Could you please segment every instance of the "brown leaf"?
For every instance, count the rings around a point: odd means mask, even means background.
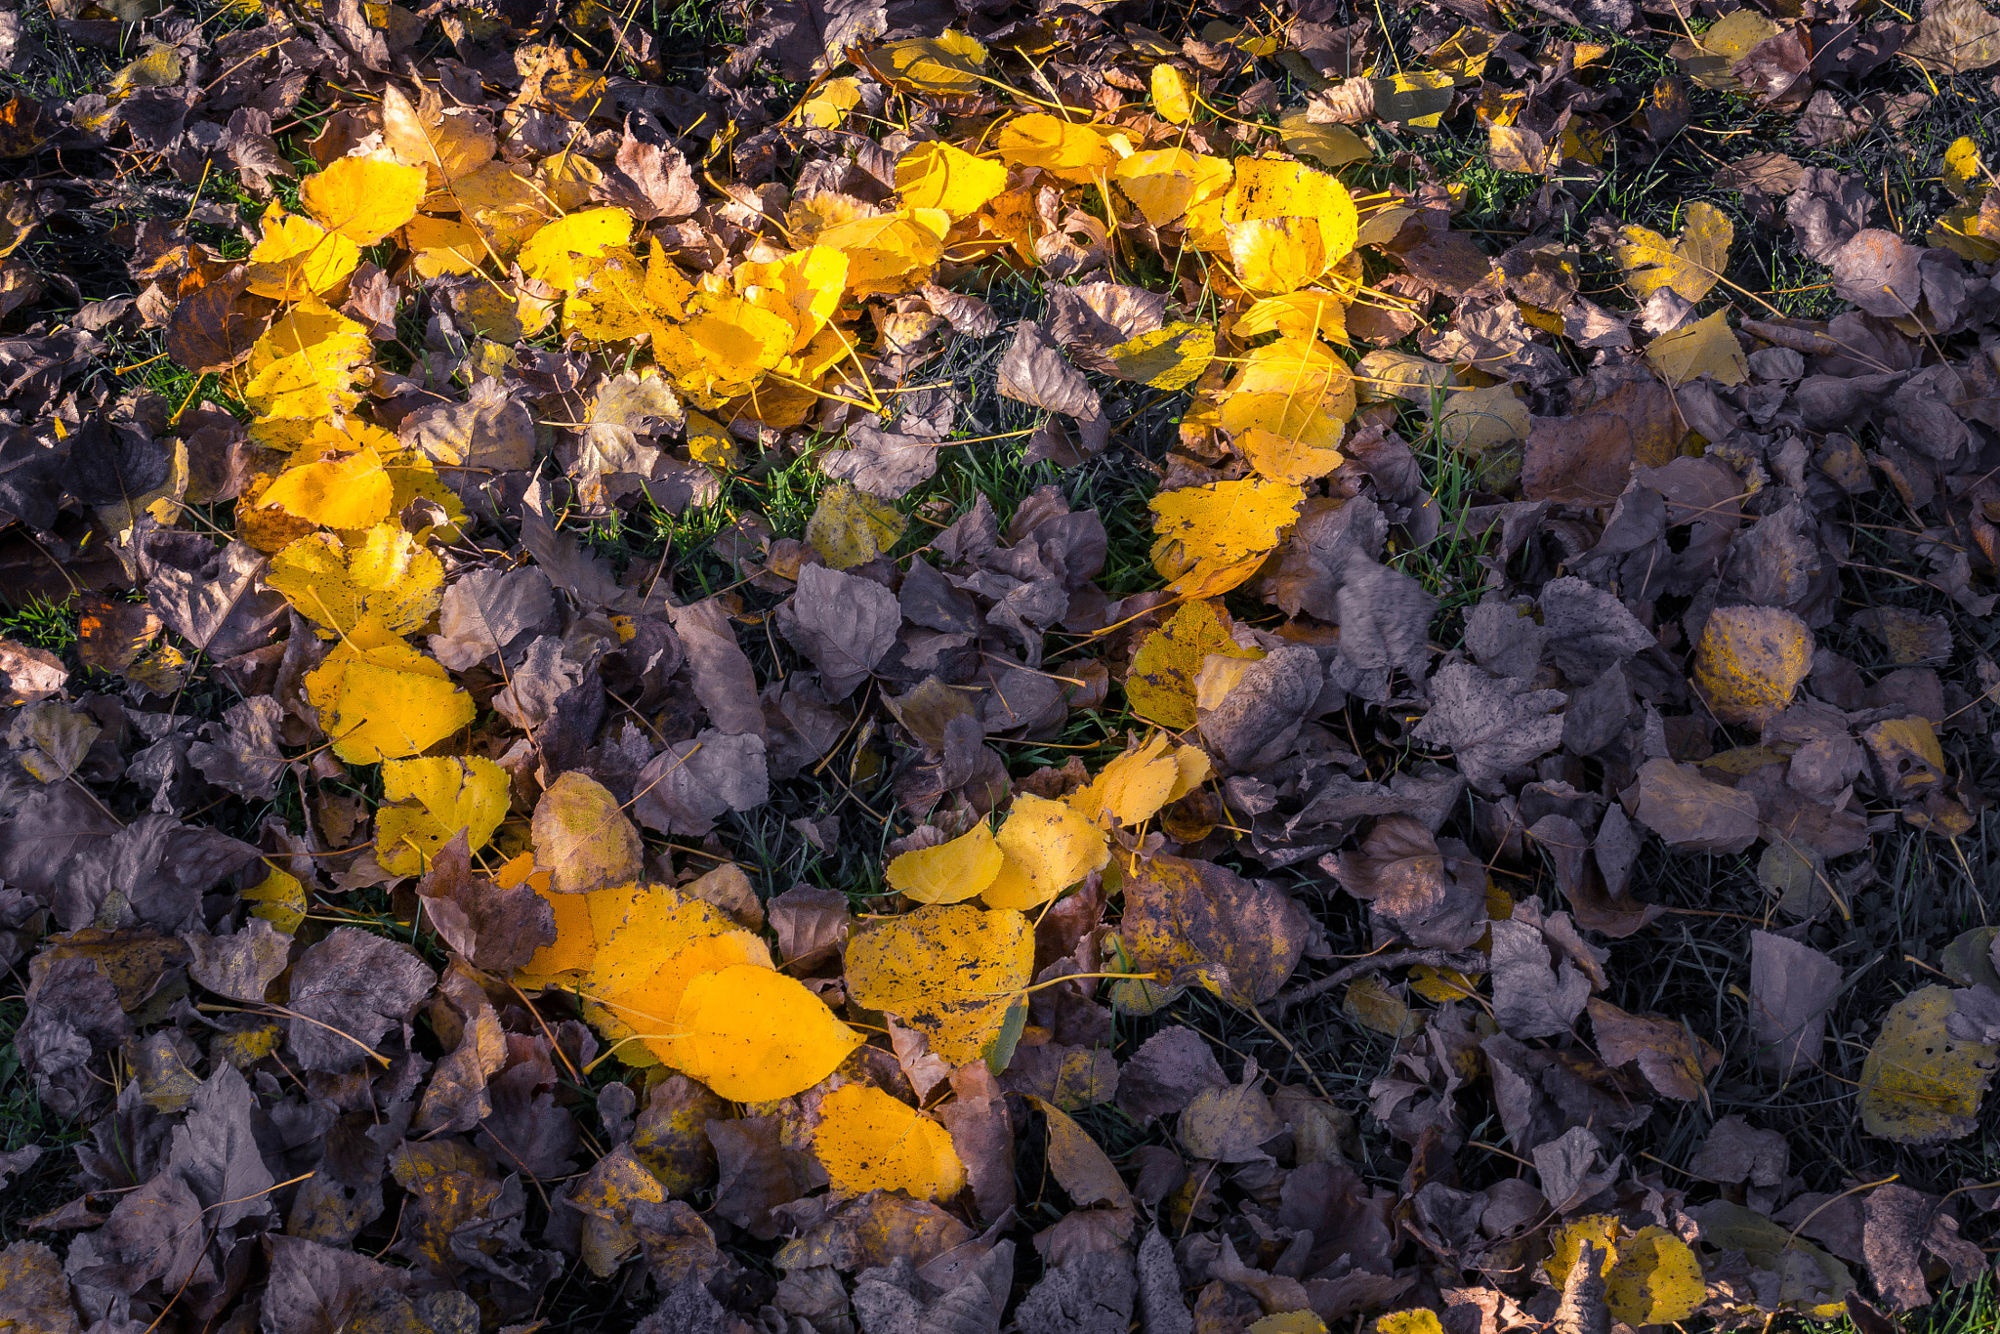
[[[393,1028],[408,1024],[434,983],[433,975],[411,948],[357,928],[339,927],[304,953],[293,970],[288,1005],[296,1016],[289,1021],[288,1040],[297,1058],[307,1069],[331,1072],[354,1070],[367,1064],[376,1044]]]
[[[1160,856],[1144,861],[1125,889],[1124,939],[1138,969],[1159,972],[1161,985],[1179,985],[1198,979],[1219,989],[1224,996],[1260,1003],[1274,997],[1297,965],[1311,929],[1310,919],[1299,905],[1272,882],[1247,879],[1215,863]]]
[[[1521,477],[1526,497],[1608,506],[1624,491],[1634,466],[1659,466],[1674,457],[1683,433],[1669,389],[1649,379],[1623,383],[1582,411],[1566,417],[1535,418],[1526,446]]]
[[[1757,1039],[1759,1065],[1782,1080],[1819,1061],[1824,1039],[1826,1016],[1843,983],[1842,969],[1825,954],[1796,940],[1763,931],[1751,932],[1750,1019]]]
[[[1068,364],[1044,327],[1031,321],[1018,323],[1013,343],[999,364],[997,385],[1000,395],[1041,409],[1082,419],[1097,419],[1102,413],[1099,395],[1078,371]]]
[[[1756,799],[1748,793],[1707,780],[1695,766],[1662,758],[1649,760],[1640,768],[1634,817],[1675,849],[1733,854],[1747,849],[1761,835]]]
[[[1684,1023],[1658,1016],[1630,1014],[1595,996],[1587,1003],[1599,1054],[1609,1067],[1636,1064],[1648,1083],[1663,1096],[1682,1101],[1697,1101],[1704,1095],[1706,1077],[1722,1062],[1719,1052],[1688,1032]]]

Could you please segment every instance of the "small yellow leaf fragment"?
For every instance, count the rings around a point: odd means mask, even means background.
[[[1019,912],[960,905],[921,907],[905,915],[868,922],[856,930],[846,952],[846,980],[852,997],[862,1005],[890,1013],[925,1034],[936,1054],[954,1065],[981,1059],[1005,1025],[1008,1011],[1032,978],[1035,939],[1027,918]]]
[[[850,75],[829,80],[811,97],[802,102],[795,113],[799,122],[808,129],[835,129],[842,125],[848,116],[863,100],[859,81]]]
[[[827,1095],[820,1103],[820,1121],[813,1134],[813,1147],[836,1193],[855,1195],[876,1189],[901,1191],[921,1200],[949,1200],[966,1186],[965,1170],[946,1129],[920,1111],[880,1090],[862,1084],[847,1084]]]
[[[1810,672],[1814,646],[1810,630],[1799,616],[1785,609],[1764,607],[1728,607],[1715,610],[1704,625],[1696,655],[1694,682],[1718,718],[1725,722],[1760,725],[1788,705],[1795,691]]]
[[[1265,1316],[1248,1326],[1248,1334],[1327,1334],[1327,1326],[1319,1316],[1310,1310],[1300,1310]]]
[[[861,1035],[840,1021],[812,991],[792,978],[755,964],[735,964],[692,977],[681,996],[673,1040],[681,1068],[725,1098],[745,1102],[769,1101],[792,1096],[824,1080],[863,1040]]]
[[[1107,864],[1111,850],[1104,834],[1090,819],[1067,804],[1025,793],[1017,797],[995,838],[1004,859],[1003,868],[984,892],[984,900],[992,908],[1032,909],[1053,900],[1065,889]]]
[[[383,868],[401,877],[421,874],[439,850],[463,829],[470,852],[485,847],[506,815],[510,798],[510,778],[506,771],[489,758],[473,757],[429,757],[386,761],[381,768],[386,802],[376,815],[376,855]]]
[[[989,827],[981,820],[965,833],[943,844],[900,854],[890,861],[885,871],[888,884],[911,899],[924,904],[952,904],[979,896],[1000,873],[1005,857]]]
[[[360,247],[373,245],[414,217],[427,189],[425,169],[377,157],[343,157],[301,183],[300,198],[304,209],[327,230]]]

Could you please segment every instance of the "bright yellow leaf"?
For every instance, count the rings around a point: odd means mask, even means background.
[[[983,1058],[1006,1024],[1008,1011],[1033,977],[1034,934],[1026,916],[1015,911],[988,911],[966,904],[921,907],[906,915],[867,922],[857,929],[846,950],[846,978],[850,993],[859,1004],[887,1012],[925,1034],[937,1055],[955,1065]]]
[[[251,293],[282,301],[297,301],[332,290],[347,279],[359,262],[360,248],[341,234],[329,232],[312,219],[301,215],[267,216],[259,243],[251,250],[247,261],[248,289]]]
[[[908,207],[939,209],[958,220],[977,212],[1006,188],[1007,170],[1003,164],[975,156],[941,139],[916,144],[900,157],[895,168],[895,186],[903,203]]]
[[[787,352],[801,351],[825,328],[840,305],[850,266],[847,255],[824,244],[816,244],[769,262],[748,262],[738,265],[731,278],[738,292],[749,304],[779,317],[792,327]]]
[[[835,1192],[853,1196],[877,1189],[899,1191],[922,1200],[949,1200],[966,1186],[966,1172],[947,1131],[938,1123],[911,1106],[875,1088],[860,1084],[846,1084],[821,1100],[812,1146]]]
[[[1187,80],[1180,70],[1169,64],[1161,63],[1152,69],[1149,81],[1155,112],[1164,120],[1177,125],[1188,123],[1193,118],[1194,102]]]
[[[1176,594],[1190,598],[1209,598],[1234,588],[1251,577],[1294,522],[1305,493],[1295,485],[1254,477],[1159,493],[1149,504],[1155,515],[1154,566]]]
[[[802,102],[795,113],[798,122],[808,129],[834,129],[843,124],[848,114],[861,104],[862,96],[859,81],[850,75],[828,80],[812,97]]]
[[[1242,288],[1256,295],[1275,295],[1289,293],[1317,279],[1328,266],[1322,230],[1317,220],[1309,218],[1287,217],[1259,219],[1228,225],[1231,265]]]
[[[381,768],[386,803],[376,816],[376,857],[384,868],[397,876],[421,875],[440,849],[462,830],[467,834],[469,850],[476,852],[488,843],[508,812],[511,779],[507,771],[488,758],[473,756],[387,760]]]
[[[864,1039],[833,1015],[821,999],[801,983],[771,969],[748,964],[737,964],[693,976],[680,999],[674,1041],[680,1068],[725,1098],[746,1102],[769,1101],[792,1096],[824,1080]]]
[[[1109,174],[1150,225],[1162,228],[1185,217],[1191,205],[1202,199],[1220,199],[1234,178],[1228,159],[1196,154],[1180,147],[1138,151],[1117,161]]]
[[[1339,294],[1321,289],[1311,289],[1260,298],[1235,319],[1232,331],[1238,338],[1247,339],[1277,331],[1289,338],[1318,339],[1341,345],[1347,344],[1346,319],[1347,300]]]
[[[632,215],[622,208],[604,207],[569,214],[540,228],[522,247],[517,258],[523,272],[567,292],[572,288],[578,272],[577,260],[600,257],[613,248],[627,246],[635,224]]]
[[[350,763],[369,763],[418,754],[471,722],[475,711],[470,695],[452,683],[442,664],[414,650],[400,640],[364,622],[305,677],[306,699],[316,710],[336,756]]]
[[[1446,1334],[1437,1314],[1428,1309],[1417,1308],[1382,1315],[1376,1318],[1373,1334]]]
[[[1175,746],[1166,734],[1157,734],[1107,763],[1090,783],[1068,795],[1066,802],[1080,814],[1096,823],[1116,822],[1130,829],[1138,826],[1203,782],[1211,769],[1206,754],[1196,746]]]
[[[924,904],[951,904],[981,895],[1000,873],[1005,858],[990,828],[981,820],[963,835],[936,846],[898,854],[889,862],[884,875],[889,885],[909,898]]]
[[[1321,233],[1325,263],[1332,264],[1354,249],[1359,226],[1358,214],[1349,191],[1335,178],[1294,159],[1281,157],[1244,157],[1234,163],[1234,182],[1222,201],[1221,222],[1228,226],[1262,219],[1299,218],[1316,222]]]
[[[279,509],[298,518],[323,527],[348,530],[367,528],[382,522],[390,514],[395,489],[379,455],[370,447],[349,454],[300,464],[283,471],[257,501],[260,508]]]
[[[1111,850],[1104,834],[1090,818],[1065,803],[1022,792],[1018,795],[995,837],[1005,860],[999,874],[984,890],[984,901],[995,909],[1031,909],[1048,902],[1108,862]]]
[[[896,212],[857,218],[827,226],[814,238],[819,246],[844,253],[848,259],[847,289],[853,296],[894,295],[912,291],[929,277],[944,254],[944,239],[950,228],[951,216],[939,208],[910,206]]]
[[[425,169],[375,157],[343,157],[301,182],[300,198],[303,209],[328,230],[363,248],[374,244],[413,219],[427,189]]]
[[[352,544],[335,533],[315,533],[290,544],[273,558],[265,581],[318,626],[321,638],[332,638],[370,617],[389,632],[403,636],[420,629],[440,605],[444,573],[440,559],[400,525],[381,522],[361,532]]]
[[[1197,380],[1213,361],[1216,347],[1214,328],[1175,321],[1161,328],[1114,345],[1104,354],[1112,364],[1111,371],[1120,378],[1171,392],[1186,388]]]
[[[987,84],[981,73],[988,55],[984,45],[964,32],[948,29],[934,38],[917,38],[883,43],[864,54],[867,65],[885,83],[899,91],[942,96],[967,96],[980,94]]]
[[[1010,166],[1039,167],[1058,179],[1083,184],[1105,173],[1119,158],[1106,133],[1097,127],[1069,121],[1040,112],[1019,116],[1004,123],[995,139],[995,150]]]
[[[297,304],[273,324],[252,347],[247,366],[250,377],[243,390],[244,401],[262,419],[252,427],[252,436],[276,448],[292,449],[311,423],[356,406],[362,397],[357,386],[372,377],[372,345],[362,325],[314,300]],[[259,428],[271,420],[296,421],[297,427],[276,431]]]

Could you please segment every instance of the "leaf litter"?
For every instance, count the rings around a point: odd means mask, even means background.
[[[36,1182],[0,1230],[0,1319],[28,1328],[847,1330],[1573,1332],[1914,1308],[1987,1267],[2000,966],[1989,909],[1996,564],[2000,198],[1978,142],[1955,138],[1921,218],[1824,154],[1907,133],[2000,66],[2000,21],[1977,0],[1937,0],[1912,17],[1631,3],[1427,6],[1389,18],[1312,0],[1272,8],[759,2],[731,10],[699,69],[667,33],[604,8],[248,4],[0,14],[7,412],[0,560],[37,597],[5,618],[0,950],[16,975],[1,1174]],[[1688,162],[1709,196],[1611,214],[1620,161]],[[1787,149],[1713,158],[1683,131],[1722,110]],[[82,237],[91,256],[73,277],[48,259]]]

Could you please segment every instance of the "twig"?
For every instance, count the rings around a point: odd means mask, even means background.
[[[1459,953],[1437,949],[1424,949],[1369,955],[1327,975],[1287,990],[1270,1002],[1269,1009],[1280,1018],[1292,1007],[1320,996],[1355,978],[1372,972],[1408,965],[1422,965],[1451,969],[1463,973],[1484,973],[1488,970],[1486,958],[1477,952]]]

